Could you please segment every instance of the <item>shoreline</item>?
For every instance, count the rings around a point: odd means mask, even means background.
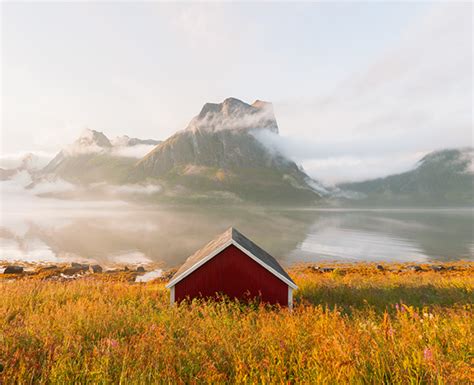
[[[167,268],[157,263],[153,264],[125,264],[103,265],[95,263],[83,263],[75,262],[65,263],[9,262],[5,263],[0,261],[0,281],[31,279],[42,281],[66,281],[84,279],[97,279],[116,280],[139,283],[143,283],[156,281],[165,282],[169,280],[177,270],[177,267]],[[288,267],[289,275],[299,275],[306,272],[322,274],[343,275],[352,273],[383,274],[392,274],[397,275],[411,273],[435,273],[462,272],[471,271],[474,275],[474,261],[465,260],[446,262],[425,262],[421,263],[411,262],[375,262],[357,261],[353,262],[337,261],[321,261],[317,263],[296,263]]]

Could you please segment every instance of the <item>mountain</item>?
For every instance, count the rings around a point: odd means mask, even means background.
[[[41,167],[42,163],[39,157],[32,153],[27,153],[19,159],[19,164],[13,167],[7,168],[0,168],[0,181],[8,180],[15,176],[18,173],[22,172],[26,172],[31,175],[35,174]]]
[[[13,169],[8,169],[0,168],[0,181],[3,181],[8,180],[12,177],[17,173],[17,170]]]
[[[192,198],[204,198],[215,199],[220,198],[271,203],[276,202],[284,202],[290,204],[307,204],[318,200],[321,196],[312,185],[318,185],[300,168],[294,162],[277,152],[268,150],[253,134],[259,130],[268,130],[278,135],[278,127],[271,103],[257,101],[250,105],[234,98],[229,98],[220,103],[207,103],[185,129],[175,134],[160,144],[137,163],[129,178],[133,181],[151,180],[163,186],[165,195]]]
[[[135,138],[131,138],[127,136],[119,137],[112,141],[108,139],[106,135],[100,132],[94,130],[86,129],[76,141],[62,149],[49,163],[40,173],[40,177],[54,178],[59,177],[69,182],[74,183],[85,184],[107,182],[117,184],[124,182],[137,161],[137,158],[133,152],[127,151],[132,147],[141,145],[146,146],[156,145],[161,142],[149,139],[145,140]]]
[[[470,147],[459,149],[449,149],[431,152],[419,161],[414,169],[400,174],[362,182],[339,184],[340,189],[354,192],[359,197],[358,203],[368,205],[413,206],[461,206],[474,204],[474,149]]]

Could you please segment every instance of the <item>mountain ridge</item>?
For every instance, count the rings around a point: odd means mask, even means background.
[[[414,169],[394,175],[360,182],[346,182],[330,188],[307,174],[303,168],[277,150],[267,146],[258,134],[268,131],[278,136],[279,129],[271,103],[257,100],[250,105],[235,98],[228,98],[220,103],[206,103],[186,127],[163,141],[135,138],[124,135],[110,140],[103,132],[87,129],[71,144],[66,146],[41,170],[35,168],[32,156],[26,157],[16,170],[0,169],[0,180],[10,179],[19,172],[26,171],[32,176],[32,184],[63,179],[67,182],[81,186],[81,192],[107,185],[113,186],[116,191],[146,191],[150,193],[147,199],[154,201],[194,202],[199,201],[222,202],[248,202],[264,204],[348,206],[447,206],[474,205],[474,167],[473,163],[474,151],[472,147],[438,150],[427,154],[417,162]],[[119,190],[117,186],[127,186]]]
[[[104,182],[105,181],[117,183],[125,182],[128,174],[138,160],[132,156],[124,156],[119,152],[129,148],[142,145],[152,145],[159,144],[160,141],[149,139],[145,139],[131,138],[127,136],[118,137],[111,141],[104,133],[96,130],[86,129],[73,143],[64,147],[41,171],[39,176],[44,178],[59,177],[69,182],[83,184]]]
[[[342,189],[352,191],[363,195],[356,202],[361,204],[384,205],[451,206],[474,205],[474,150],[471,146],[461,148],[436,150],[427,154],[417,162],[414,169],[401,173],[359,182],[345,183],[338,185]]]

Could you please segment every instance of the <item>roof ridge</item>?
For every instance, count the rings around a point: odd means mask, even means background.
[[[296,285],[292,279],[275,258],[255,243],[240,232],[235,227],[231,226],[222,233],[215,237],[187,258],[183,264],[175,274],[168,285],[177,283],[196,268],[201,265],[206,258],[215,256],[216,251],[223,247],[227,248],[230,244],[234,242],[244,249],[263,264],[283,278]]]

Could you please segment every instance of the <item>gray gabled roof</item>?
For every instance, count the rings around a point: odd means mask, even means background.
[[[296,288],[296,284],[276,260],[268,253],[238,231],[235,228],[231,227],[190,256],[178,270],[166,287],[171,287],[195,269],[203,264],[228,246],[232,244],[244,249],[253,256],[255,260],[283,281],[288,281],[292,287]]]

